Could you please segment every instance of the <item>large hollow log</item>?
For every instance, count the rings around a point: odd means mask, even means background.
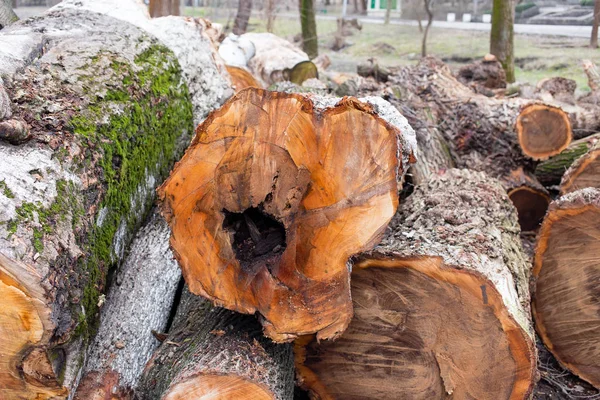
[[[537,331],[546,346],[563,366],[600,389],[600,299],[599,295],[600,267],[600,188],[586,188],[567,194],[551,204],[539,234],[534,262],[533,275],[534,279],[533,314]]]
[[[465,170],[450,170],[415,189],[394,218],[381,244],[368,254],[359,257],[352,274],[352,291],[355,315],[346,332],[337,341],[296,345],[297,377],[301,385],[318,399],[396,399],[400,397],[414,399],[528,399],[534,386],[536,357],[529,308],[529,269],[521,248],[516,214],[501,184],[482,173]]]
[[[345,329],[352,315],[349,287],[348,259],[352,255],[368,249],[376,244],[397,206],[397,179],[406,169],[407,162],[414,157],[414,138],[408,130],[402,132],[378,116],[375,110],[385,111],[376,101],[371,105],[352,98],[326,99],[246,88],[199,126],[193,143],[159,191],[164,214],[172,229],[171,244],[191,291],[211,299],[218,305],[244,313],[260,313],[266,334],[278,342],[292,340],[298,335],[318,332],[320,338],[336,337]],[[392,112],[390,116],[404,119],[387,103]]]
[[[143,400],[150,399],[179,400],[206,399],[225,400],[232,399],[271,400],[288,400],[292,398],[294,389],[293,354],[290,344],[275,344],[262,335],[260,323],[252,316],[238,314],[229,310],[213,307],[207,300],[192,294],[185,288],[171,331],[166,339],[154,354],[144,370],[144,374],[136,393],[136,398]]]
[[[100,325],[93,341],[88,350],[83,374],[75,395],[74,400],[103,399],[118,395],[120,399],[130,398],[141,376],[144,367],[159,344],[151,331],[165,332],[181,276],[180,270],[173,256],[169,246],[170,231],[165,221],[157,212],[153,212],[149,219],[136,235],[131,245],[124,263],[115,275],[101,312]]]
[[[14,304],[0,312],[0,347],[4,352],[0,366],[0,398],[7,399],[62,397],[72,389],[80,369],[84,351],[97,320],[100,295],[104,289],[108,270],[121,262],[127,244],[153,204],[156,184],[162,181],[192,138],[194,114],[185,76],[199,76],[190,70],[184,74],[176,54],[144,30],[124,21],[85,9],[85,1],[66,3],[37,18],[18,23],[0,31],[0,70],[10,102],[10,116],[1,123],[0,160],[0,251],[5,256],[0,266],[0,274],[11,277],[3,288],[14,294]],[[208,97],[215,98],[225,80],[214,80],[214,87],[204,83]],[[204,62],[197,58],[194,67],[217,73],[214,61]],[[127,2],[103,1],[95,6],[97,11],[113,6],[124,7]],[[188,39],[198,45],[203,39],[192,34]],[[19,127],[22,140],[12,141],[18,131],[10,126]],[[14,317],[19,315],[23,318],[16,326]]]
[[[573,163],[565,173],[562,179],[560,187],[561,194],[565,194],[584,188],[589,187],[600,188],[600,142],[597,142],[583,155],[574,161]]]
[[[596,143],[600,142],[600,133],[599,133],[572,142],[564,151],[557,155],[539,163],[535,168],[535,175],[539,182],[547,186],[559,185],[564,174],[575,161],[589,151]]]

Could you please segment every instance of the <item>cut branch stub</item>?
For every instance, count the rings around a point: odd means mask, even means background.
[[[524,154],[536,160],[546,159],[563,151],[570,143],[572,139],[571,125],[568,116],[561,108],[545,104],[529,104],[522,109],[517,118],[516,125],[516,129],[519,143]]]
[[[533,314],[537,330],[546,346],[556,357],[558,361],[570,370],[596,387],[600,389],[600,299],[599,292],[600,284],[600,189],[586,188],[567,194],[551,204],[540,231],[535,257],[533,272],[535,286],[533,302]]]
[[[399,131],[378,117],[370,106],[351,98],[344,98],[331,108],[319,108],[306,96],[248,89],[239,93],[198,127],[196,138],[169,178],[159,190],[163,211],[172,229],[171,244],[191,291],[209,298],[216,304],[245,313],[261,313],[266,334],[276,341],[289,341],[302,334],[318,333],[318,338],[334,338],[344,331],[352,315],[349,282],[348,260],[352,255],[373,248],[397,208],[397,183]]]

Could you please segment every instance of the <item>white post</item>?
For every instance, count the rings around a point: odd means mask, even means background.
[[[342,18],[344,18],[346,16],[347,8],[347,0],[343,0],[342,14]]]

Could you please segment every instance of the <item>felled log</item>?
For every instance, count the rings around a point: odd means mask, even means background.
[[[547,186],[559,185],[562,177],[572,164],[576,160],[590,150],[590,148],[600,141],[600,134],[595,134],[585,138],[573,141],[564,151],[557,155],[539,163],[535,169],[535,175],[539,182]]]
[[[119,395],[119,399],[131,398],[141,376],[144,367],[160,343],[153,335],[152,331],[165,333],[181,275],[180,270],[169,247],[170,231],[165,221],[157,212],[153,212],[150,218],[138,232],[131,245],[124,263],[115,275],[101,311],[100,324],[94,339],[88,351],[82,376],[74,400],[104,399]]]
[[[232,66],[227,66],[227,72],[231,75],[232,84],[236,91],[238,92],[249,87],[262,88],[262,86],[252,75],[249,71],[244,68],[240,67]]]
[[[85,345],[96,324],[98,307],[108,271],[124,258],[124,250],[154,201],[154,187],[164,178],[191,138],[194,118],[187,83],[176,55],[155,38],[136,26],[104,14],[87,11],[82,2],[66,2],[46,15],[3,29],[0,33],[0,42],[5,51],[0,53],[0,70],[10,101],[11,119],[20,122],[27,131],[27,142],[16,145],[0,140],[0,186],[0,244],[3,299],[12,298],[14,303],[0,314],[0,346],[3,352],[0,364],[0,399],[63,397],[72,387],[80,369]],[[205,62],[198,58],[194,68],[217,73],[213,61]],[[110,6],[110,1],[95,3],[96,10]],[[188,36],[188,42],[202,43],[202,37]],[[124,7],[126,2],[114,1],[112,7]],[[223,80],[217,78],[212,96]],[[198,76],[195,72],[188,71],[186,76]],[[211,90],[210,84],[204,83],[207,92]]]
[[[538,238],[533,271],[534,280],[533,313],[536,329],[546,346],[562,365],[597,388],[600,388],[600,318],[598,292],[598,282],[600,278],[600,271],[598,267],[598,255],[600,251],[600,190],[596,188],[586,188],[568,194],[553,202],[544,221]]]
[[[470,64],[461,67],[458,72],[457,77],[460,82],[466,85],[471,85],[475,90],[479,87],[490,89],[499,89],[506,88],[506,74],[500,63],[495,56],[488,54],[487,56]]]
[[[589,187],[600,188],[600,143],[598,141],[583,155],[573,162],[573,163],[565,173],[562,179],[560,187],[561,194],[569,193],[584,188]]]
[[[574,80],[562,77],[553,77],[544,79],[538,82],[536,86],[536,96],[544,101],[552,101],[554,100],[570,104],[575,104],[575,92],[577,85]]]
[[[379,82],[387,82],[389,77],[392,72],[388,67],[382,66],[377,63],[375,59],[371,58],[365,63],[359,63],[357,66],[357,75],[364,77],[372,77]]]
[[[297,379],[302,387],[320,399],[396,399],[400,397],[415,399],[528,399],[534,386],[536,357],[529,308],[529,268],[521,249],[516,213],[500,184],[482,173],[465,170],[451,170],[416,188],[394,218],[381,244],[368,254],[360,256],[353,269],[352,287],[355,315],[346,332],[335,342],[311,342],[304,347],[300,341],[296,347]]]
[[[217,305],[245,313],[259,313],[267,335],[277,341],[289,341],[302,334],[315,333],[321,338],[336,337],[345,329],[352,315],[347,264],[350,256],[374,246],[397,207],[397,179],[406,169],[407,163],[414,159],[414,138],[383,120],[375,111],[382,112],[380,105],[370,105],[351,98],[327,99],[253,89],[247,89],[239,93],[198,127],[195,140],[159,191],[163,212],[172,229],[171,244],[191,291],[210,299]]]
[[[247,33],[241,36],[244,39],[250,40],[254,45],[256,49],[256,54],[248,61],[248,66],[252,72],[253,76],[260,78],[266,86],[282,81],[289,80],[297,84],[301,85],[304,80],[312,78],[318,78],[318,74],[316,66],[310,61],[307,54],[286,40],[270,33]]]
[[[146,367],[136,394],[137,399],[228,399],[287,400],[292,398],[294,389],[293,354],[290,344],[275,344],[262,335],[260,323],[252,316],[243,315],[212,306],[209,301],[193,295],[185,288],[172,329],[168,336],[152,357]]]
[[[540,225],[545,215],[551,200],[548,192],[533,175],[523,170],[523,168],[519,168],[504,177],[502,183],[510,199],[518,212],[518,220],[522,231],[526,232],[536,230]]]

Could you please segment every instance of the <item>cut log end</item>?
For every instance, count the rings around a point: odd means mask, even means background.
[[[600,142],[594,146],[585,154],[575,161],[563,177],[561,184],[561,194],[567,194],[586,187],[600,188]]]
[[[305,388],[325,399],[360,399],[364,398],[397,399],[399,393],[408,398],[442,399],[450,395],[455,398],[500,399],[525,399],[531,391],[534,371],[532,342],[508,313],[500,295],[491,283],[481,275],[464,270],[446,267],[440,257],[419,257],[415,258],[375,258],[363,259],[356,264],[352,277],[353,298],[355,306],[355,316],[346,332],[336,342],[318,345],[313,341],[304,349],[297,346],[296,353],[299,377]]]
[[[262,88],[262,85],[254,78],[250,72],[243,68],[234,66],[230,66],[226,66],[227,71],[231,77],[234,88],[238,92],[247,88],[251,87],[258,88]]]
[[[159,192],[165,214],[172,228],[171,244],[191,291],[211,299],[219,305],[245,313],[259,312],[262,316],[266,334],[276,341],[289,341],[300,335],[318,332],[320,338],[336,337],[345,329],[352,315],[347,264],[349,257],[374,246],[397,208],[398,130],[380,119],[368,104],[347,97],[333,107],[321,109],[305,96],[246,88],[210,117],[198,129],[194,142]]]
[[[524,154],[534,159],[539,160],[545,159],[561,152],[569,145],[572,139],[572,134],[570,122],[568,116],[564,111],[557,107],[543,104],[531,104],[524,107],[517,118],[516,127],[519,143]]]
[[[5,257],[0,253],[0,299],[2,299],[2,309],[0,321],[0,398],[12,399],[31,398],[49,398],[66,394],[66,390],[58,382],[51,363],[44,348],[35,347],[48,337],[51,333],[50,328],[49,313],[44,304],[40,299],[40,293],[31,290],[27,283],[21,282],[15,278],[14,271],[28,267]]]
[[[201,374],[188,379],[173,386],[164,396],[164,400],[222,400],[237,399],[260,400],[273,400],[274,398],[269,390],[258,384],[237,376]]]
[[[600,329],[600,298],[598,294],[600,281],[600,189],[584,189],[565,196],[552,204],[541,229],[536,253],[533,273],[536,285],[533,307],[536,328],[546,346],[564,366],[596,387],[600,388]]]
[[[550,200],[549,196],[543,192],[526,186],[522,186],[509,191],[508,195],[517,210],[519,223],[522,231],[532,231],[538,228],[547,210]]]
[[[312,78],[318,79],[318,70],[315,64],[311,61],[303,61],[298,63],[292,68],[290,70],[286,70],[286,77],[293,83],[300,85],[305,81]]]

